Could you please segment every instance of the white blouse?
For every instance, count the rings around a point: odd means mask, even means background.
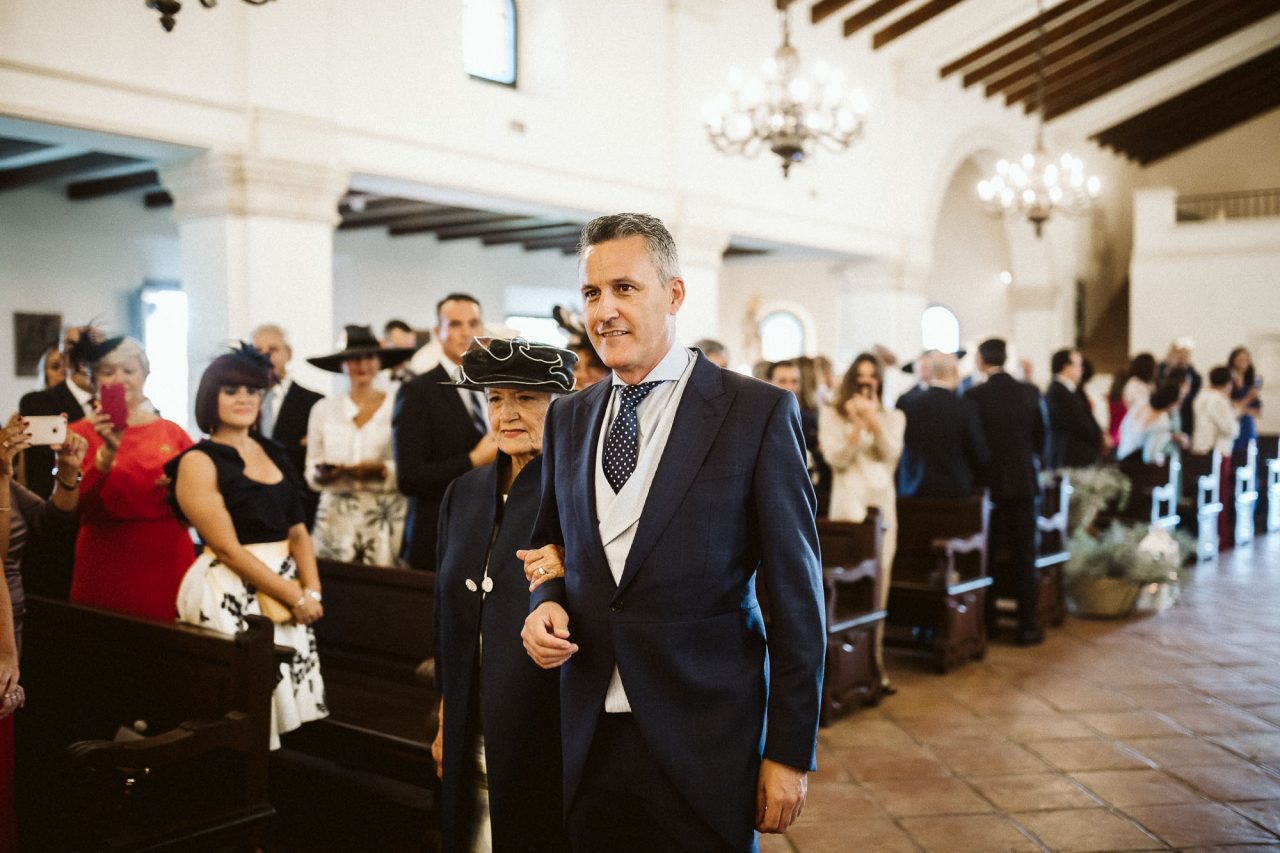
[[[880,507],[886,514],[892,511],[895,498],[895,471],[903,446],[906,418],[904,413],[896,409],[881,411],[882,429],[878,438],[868,428],[862,430],[856,443],[851,445],[849,439],[853,425],[829,405],[819,409],[819,442],[824,458],[833,470],[832,489],[829,516],[834,519],[858,522],[864,520],[868,506]]]
[[[307,434],[306,479],[311,488],[318,491],[361,491],[392,492],[397,490],[392,439],[392,414],[394,406],[394,395],[387,393],[381,405],[364,425],[357,427],[354,421],[359,408],[348,394],[325,398],[316,403],[311,410]],[[322,485],[316,481],[315,475],[318,464],[351,465],[362,462],[380,462],[386,466],[388,475],[383,481],[366,480],[355,483],[347,477],[332,483]]]

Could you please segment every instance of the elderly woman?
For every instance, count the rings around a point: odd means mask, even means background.
[[[395,395],[374,387],[380,371],[400,365],[414,354],[413,348],[382,348],[369,326],[346,325],[339,352],[307,359],[313,365],[327,371],[346,374],[350,384],[346,393],[319,400],[311,410],[307,436],[306,480],[321,495],[313,531],[317,554],[326,559],[382,566],[397,566],[401,549],[408,498],[398,492],[392,441],[392,417]]]
[[[73,361],[87,363],[100,398],[109,386],[122,386],[126,412],[123,423],[117,422],[96,402],[94,413],[67,428],[87,440],[87,465],[82,486],[80,524],[70,596],[72,601],[168,622],[174,619],[178,586],[195,553],[186,528],[175,518],[167,502],[164,464],[193,443],[182,427],[155,414],[143,392],[150,364],[139,342],[121,336],[97,343],[83,335],[73,354]]]
[[[567,847],[561,828],[558,672],[540,669],[524,652],[519,635],[529,609],[529,587],[518,551],[529,543],[540,503],[542,430],[551,400],[574,389],[573,352],[517,339],[478,339],[463,357],[457,385],[487,392],[489,420],[499,443],[497,463],[470,471],[454,481],[444,496],[440,517],[436,590],[436,675],[441,694],[440,729],[433,746],[442,780],[442,827],[445,851],[554,851]]]
[[[896,550],[896,506],[895,471],[904,446],[906,415],[898,409],[886,410],[883,404],[883,369],[876,355],[864,353],[858,355],[846,373],[832,403],[819,409],[818,440],[832,472],[829,517],[834,520],[862,522],[870,506],[879,508],[884,530],[880,570],[881,610],[887,605],[891,570]],[[883,662],[883,629],[882,625],[875,637],[875,654],[882,676],[882,690],[893,693]]]
[[[275,643],[294,649],[293,657],[283,664],[273,697],[271,749],[279,748],[278,735],[327,715],[314,634],[309,626],[323,615],[321,588],[311,540],[306,529],[299,484],[293,480],[285,449],[257,434],[262,397],[269,383],[270,362],[246,344],[241,350],[215,358],[202,376],[196,399],[196,422],[209,436],[165,467],[172,480],[172,499],[178,512],[195,527],[206,548],[185,575],[177,598],[179,620],[233,635],[246,628],[245,615],[266,615],[275,622]]]

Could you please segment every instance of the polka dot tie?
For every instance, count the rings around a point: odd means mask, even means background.
[[[605,440],[603,468],[607,481],[616,493],[620,491],[635,470],[638,456],[638,429],[637,407],[660,382],[653,381],[632,385],[619,385],[620,407]]]

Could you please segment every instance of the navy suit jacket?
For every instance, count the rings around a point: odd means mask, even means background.
[[[1067,467],[1085,467],[1097,464],[1100,458],[1102,447],[1102,436],[1101,429],[1089,409],[1088,399],[1054,379],[1044,395],[1048,418],[1049,430],[1045,453],[1045,469],[1052,470]]]
[[[572,805],[615,663],[647,746],[691,807],[735,849],[751,850],[760,756],[800,769],[813,769],[825,649],[824,609],[813,490],[805,466],[803,433],[795,396],[770,385],[717,368],[699,353],[646,500],[620,583],[613,581],[599,532],[595,503],[596,449],[612,386],[607,380],[552,405],[545,424],[542,503],[533,545],[560,544],[565,548],[566,577],[540,586],[531,597],[531,607],[552,599],[567,608],[571,638],[581,648],[562,668],[561,691],[565,807]],[[768,640],[755,590],[761,582],[770,604]]]
[[[393,444],[399,490],[410,497],[405,527],[404,557],[413,569],[435,570],[437,525],[444,492],[455,478],[472,469],[469,453],[484,435],[475,424],[454,387],[441,384],[451,381],[444,365],[437,365],[434,369],[403,384],[396,399],[393,416]]]
[[[897,406],[906,416],[904,446],[896,473],[896,497],[967,498],[975,492],[977,475],[985,469],[989,460],[989,452],[974,402],[941,387],[930,387],[905,394],[898,399]]]
[[[1039,465],[1046,439],[1046,416],[1039,392],[1033,385],[1017,380],[1006,372],[993,373],[984,383],[971,389],[965,396],[976,405],[990,452],[990,458],[982,479],[994,500],[1032,498],[1039,496]]]

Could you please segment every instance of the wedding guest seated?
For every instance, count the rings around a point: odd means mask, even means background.
[[[217,357],[202,375],[196,397],[196,424],[209,436],[164,466],[172,482],[167,497],[178,514],[194,526],[205,548],[184,576],[175,604],[180,621],[228,634],[244,631],[247,615],[265,615],[274,622],[275,644],[293,649],[292,658],[280,664],[279,679],[273,695],[270,741],[272,750],[279,747],[279,735],[328,715],[312,623],[323,617],[322,594],[313,546],[305,525],[299,489],[282,448],[257,433],[262,397],[269,383],[271,363],[246,343],[240,350]]]
[[[68,427],[88,442],[87,458],[93,461],[84,471],[80,509],[80,523],[70,601],[172,623],[178,588],[195,552],[185,526],[175,518],[166,499],[165,463],[193,444],[182,427],[155,414],[143,392],[151,367],[140,342],[120,336],[96,343],[83,335],[73,351],[73,361],[88,364],[98,395],[95,412]],[[110,388],[122,388],[123,411],[113,411],[99,401],[118,399]]]
[[[896,472],[897,497],[966,498],[974,493],[978,475],[987,465],[989,453],[975,404],[954,392],[958,381],[958,361],[953,354],[935,353],[931,359],[931,381],[926,389],[899,397],[897,407],[906,417],[902,454]]]

